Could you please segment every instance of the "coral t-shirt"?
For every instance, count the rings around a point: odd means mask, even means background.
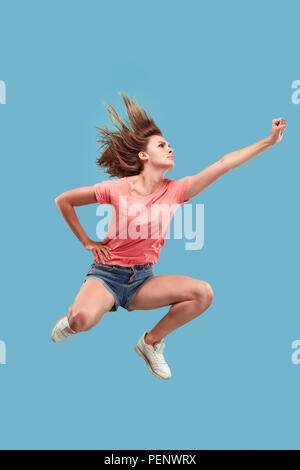
[[[154,192],[147,195],[136,195],[131,192],[131,188],[126,177],[95,183],[94,188],[97,201],[101,204],[108,204],[112,206],[112,215],[103,244],[110,248],[110,259],[105,258],[104,263],[123,266],[139,265],[148,263],[153,266],[158,261],[161,248],[165,242],[171,220],[176,210],[180,205],[189,201],[183,199],[189,175],[178,180],[165,179],[160,187]]]

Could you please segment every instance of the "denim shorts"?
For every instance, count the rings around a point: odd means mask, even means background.
[[[138,292],[145,283],[154,276],[151,265],[147,263],[143,265],[135,265],[128,267],[117,265],[110,265],[94,262],[91,266],[84,280],[84,282],[89,279],[98,279],[107,289],[113,296],[115,300],[114,306],[109,311],[116,311],[120,305],[121,306],[129,311],[135,309],[130,309],[130,306]]]

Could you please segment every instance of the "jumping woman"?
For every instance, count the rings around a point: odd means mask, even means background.
[[[158,261],[161,248],[164,244],[169,225],[177,207],[196,196],[224,174],[245,163],[281,140],[287,124],[283,118],[273,119],[270,136],[252,145],[225,155],[218,161],[199,173],[176,180],[166,179],[165,173],[174,167],[173,150],[149,114],[127,96],[121,94],[126,107],[130,122],[122,121],[112,106],[105,106],[118,132],[112,132],[107,128],[98,128],[101,146],[104,150],[95,163],[100,167],[104,167],[109,176],[117,179],[103,181],[94,185],[71,190],[59,195],[55,201],[64,219],[85,248],[93,253],[93,262],[73,303],[70,307],[67,315],[58,320],[52,331],[52,341],[60,342],[80,332],[86,331],[96,326],[106,312],[115,311],[121,306],[129,311],[155,309],[166,306],[171,306],[167,314],[148,332],[144,332],[134,348],[153,374],[160,379],[170,379],[171,371],[163,355],[165,346],[164,338],[174,330],[197,317],[211,306],[214,292],[208,282],[181,275],[154,275],[152,268]],[[113,214],[103,242],[91,240],[79,223],[74,207],[95,203],[111,205]],[[160,207],[163,215],[163,228],[160,230]]]

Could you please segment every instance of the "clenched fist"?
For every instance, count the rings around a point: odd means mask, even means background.
[[[287,125],[286,121],[282,118],[272,119],[272,128],[270,138],[271,144],[275,144],[281,141],[284,132],[287,126]]]

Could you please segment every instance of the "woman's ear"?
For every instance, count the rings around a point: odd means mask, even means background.
[[[146,154],[143,152],[139,152],[138,157],[139,155],[139,157],[143,162],[146,158]]]

